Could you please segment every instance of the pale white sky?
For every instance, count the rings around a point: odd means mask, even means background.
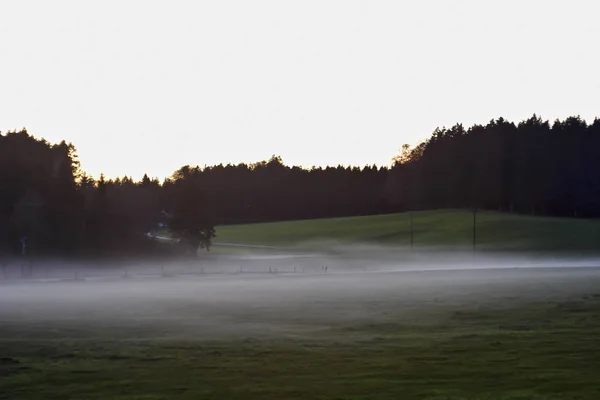
[[[600,113],[600,26],[598,1],[493,1],[475,0],[353,1],[349,0],[197,1],[0,1],[0,129],[4,131],[25,127],[33,134],[55,142],[64,138],[77,146],[83,167],[95,176],[149,175],[164,178],[183,165],[249,162],[266,159],[272,154],[280,154],[288,165],[387,164],[403,143],[414,143],[429,136],[436,126],[483,123],[500,116],[517,121],[537,113],[550,120],[577,114],[590,121]]]

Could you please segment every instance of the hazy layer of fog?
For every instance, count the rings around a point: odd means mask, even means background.
[[[134,337],[157,337],[179,335],[211,338],[226,335],[258,336],[265,335],[320,335],[333,327],[373,322],[397,321],[410,314],[412,319],[422,310],[434,311],[439,308],[494,303],[560,298],[574,292],[600,292],[600,260],[536,255],[496,255],[467,252],[415,252],[371,246],[337,247],[321,253],[263,254],[255,252],[231,254],[209,254],[192,262],[174,261],[170,262],[70,263],[58,260],[33,263],[31,274],[27,271],[28,266],[13,262],[7,266],[0,277],[0,323],[5,330],[22,323],[37,326],[38,331],[47,333],[55,329],[58,337],[65,335],[64,326],[93,325],[98,332],[105,328],[128,328]]]
[[[84,262],[59,259],[36,260],[32,262],[17,258],[5,261],[0,266],[0,280],[13,282],[21,280],[41,280],[54,281],[68,279],[96,279],[157,277],[163,275],[192,275],[201,274],[322,273],[326,267],[328,273],[412,271],[456,269],[489,269],[547,267],[587,267],[600,266],[600,258],[574,254],[539,252],[532,253],[492,252],[465,250],[424,249],[412,250],[406,248],[365,244],[344,245],[333,242],[305,243],[293,251],[274,248],[268,251],[251,247],[230,252],[215,251],[202,254],[195,260],[150,260],[90,261]],[[306,251],[305,248],[319,248],[321,251]]]

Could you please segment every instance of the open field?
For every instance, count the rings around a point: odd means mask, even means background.
[[[4,264],[0,277],[0,399],[427,399],[434,400],[485,399],[524,400],[600,398],[600,259],[597,255],[600,227],[597,221],[526,217],[493,213],[477,213],[477,251],[472,251],[473,214],[461,211],[414,212],[414,247],[411,252],[408,214],[218,227],[217,243],[225,243],[195,260],[146,260],[83,264],[61,260]]]
[[[222,242],[267,245],[312,249],[321,249],[332,244],[349,244],[354,243],[391,245],[406,248],[410,246],[410,213],[385,215],[254,224],[225,226],[218,227],[216,242]],[[477,212],[477,248],[483,250],[597,252],[600,247],[600,220],[536,217],[490,212]],[[468,211],[448,210],[413,212],[413,226],[414,248],[419,249],[428,249],[437,248],[462,250],[472,248],[473,240],[473,213]],[[232,249],[215,246],[214,251],[231,253]]]
[[[40,283],[5,283],[0,286],[0,399],[254,399],[258,398],[335,399],[598,399],[600,392],[600,267],[508,268],[468,269],[476,264],[464,264],[464,269],[440,271],[350,272],[323,274],[264,274],[212,275],[182,278]]]

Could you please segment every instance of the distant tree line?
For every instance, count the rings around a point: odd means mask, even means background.
[[[535,115],[517,124],[502,119],[492,120],[486,125],[475,125],[467,129],[458,124],[449,129],[436,129],[428,140],[412,149],[405,145],[390,171],[387,190],[394,204],[404,209],[456,208],[477,208],[535,215],[582,217],[600,217],[600,119],[595,119],[591,125],[578,117],[569,117],[563,121],[557,120],[551,124]]]
[[[95,180],[80,169],[75,146],[63,142],[55,144],[33,137],[24,129],[0,134],[0,245],[4,252],[31,255],[100,255],[172,250],[174,246],[161,246],[153,237],[161,235],[161,226],[167,228],[179,242],[176,251],[189,252],[201,248],[210,248],[217,224],[225,224],[370,214],[393,211],[383,193],[388,169],[373,167],[302,168],[285,166],[280,157],[274,156],[269,160],[252,164],[222,165],[203,168],[184,166],[162,182],[145,175],[139,183],[128,177],[107,180],[103,175]]]
[[[174,177],[162,184],[157,179],[151,180],[146,175],[140,183],[126,177],[108,181],[102,175],[96,181],[81,171],[74,145],[65,143],[53,144],[33,137],[24,129],[20,131],[10,131],[0,137],[0,250],[5,254],[9,253],[25,255],[99,255],[148,253],[154,251],[172,250],[173,246],[160,246],[152,237],[160,223],[172,224],[173,233],[182,239],[179,247],[185,250],[210,246],[210,240],[214,235],[214,224],[194,217],[207,214],[203,208],[182,208],[181,204],[195,200],[194,193],[199,193],[200,186],[190,187],[185,177]]]
[[[211,213],[219,224],[228,224],[347,216],[356,215],[366,215],[396,211],[384,194],[388,171],[386,167],[367,166],[362,168],[354,167],[314,167],[310,169],[286,166],[280,157],[274,156],[268,160],[251,164],[221,165],[202,168],[196,167],[185,167],[181,170],[192,171],[197,177],[198,185],[204,188],[209,197]]]
[[[7,252],[37,254],[109,254],[122,252],[161,251],[166,249],[151,238],[165,224],[179,241],[178,252],[210,247],[217,225],[269,221],[363,215],[433,208],[475,208],[543,215],[582,217],[600,216],[600,122],[598,118],[590,125],[576,116],[551,123],[535,116],[516,125],[501,118],[465,129],[462,125],[436,129],[430,138],[413,148],[405,144],[390,167],[315,167],[308,169],[286,166],[278,155],[257,163],[200,167],[184,166],[163,182],[145,176],[139,183],[127,177],[110,180],[91,178],[80,169],[75,147],[64,142],[55,145],[33,137],[24,129],[0,134],[0,246]]]
[[[79,169],[74,147],[64,142],[53,146],[44,140],[35,140],[24,130],[19,132],[9,132],[5,135],[0,135],[0,233],[4,250],[19,252],[25,239],[27,246],[37,248],[41,251],[56,249],[67,252],[73,249],[79,239],[78,235],[84,206],[73,175]]]

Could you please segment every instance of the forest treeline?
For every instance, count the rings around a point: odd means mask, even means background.
[[[201,206],[203,197],[200,186],[190,184],[185,178],[173,178],[161,184],[157,179],[151,180],[146,177],[140,182],[134,182],[130,179],[105,180],[103,176],[96,180],[89,177],[81,170],[75,147],[63,141],[59,144],[50,144],[46,140],[34,138],[25,129],[0,134],[0,249],[4,254],[16,254],[28,256],[43,255],[65,255],[69,256],[138,254],[167,249],[171,251],[174,246],[161,246],[147,234],[154,232],[160,223],[169,223],[174,231],[182,239],[182,250],[194,247],[208,246],[214,233],[214,225]]]
[[[535,115],[517,124],[501,119],[494,120],[485,125],[475,125],[466,129],[460,123],[449,129],[437,128],[430,138],[413,149],[404,146],[389,175],[389,192],[394,196],[392,201],[405,209],[456,208],[476,208],[537,215],[583,217],[600,217],[600,120],[596,119],[590,124],[578,117],[571,117],[550,123]]]
[[[577,116],[550,123],[534,116],[517,124],[501,119],[466,128],[459,124],[449,128],[437,128],[430,138],[413,148],[405,144],[390,167],[334,167],[306,169],[286,166],[278,155],[257,163],[200,167],[184,166],[163,182],[146,176],[138,182],[126,177],[107,181],[103,176],[93,179],[81,171],[75,147],[67,143],[52,144],[32,136],[24,129],[0,134],[0,244],[5,252],[36,254],[94,255],[130,252],[161,251],[166,248],[152,239],[152,233],[166,225],[180,241],[177,251],[187,251],[210,246],[216,225],[255,222],[362,215],[439,208],[475,208],[534,214],[580,217],[600,216],[600,119],[588,124]]]

